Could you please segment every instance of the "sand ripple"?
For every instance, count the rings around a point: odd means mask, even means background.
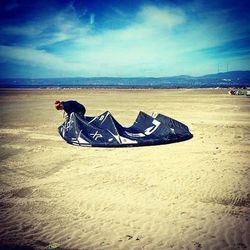
[[[38,90],[30,93],[28,99],[25,91],[14,96],[16,101],[10,106],[7,101],[0,100],[1,114],[5,121],[0,130],[1,146],[0,157],[1,161],[0,172],[0,249],[34,249],[43,250],[51,248],[59,249],[100,250],[106,249],[110,250],[145,249],[153,250],[208,249],[250,249],[250,198],[249,181],[250,177],[249,146],[250,132],[249,99],[228,97],[222,90],[180,90],[158,91],[77,90],[44,90],[42,96]],[[187,142],[161,146],[137,148],[105,149],[73,147],[65,143],[57,133],[57,126],[61,121],[61,116],[53,110],[50,104],[60,97],[62,99],[72,98],[82,100],[92,109],[87,112],[102,111],[104,104],[114,109],[114,114],[122,123],[127,124],[133,121],[142,102],[145,112],[153,113],[152,107],[157,107],[158,112],[167,114],[187,123],[195,137]],[[16,109],[21,102],[24,110],[23,114],[17,115]],[[41,114],[29,110],[32,104],[40,108]],[[3,112],[4,108],[9,108],[8,116]],[[8,96],[13,99],[13,93]]]

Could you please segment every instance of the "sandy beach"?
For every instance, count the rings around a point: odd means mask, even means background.
[[[229,96],[226,89],[131,90],[99,89],[0,89],[1,120],[0,131],[1,144],[0,159],[0,249],[99,249],[117,250],[138,249],[161,250],[172,249],[250,249],[250,98],[243,96]],[[111,148],[88,148],[73,146],[65,142],[58,134],[57,127],[63,122],[62,113],[55,110],[53,104],[56,99],[63,100],[75,99],[86,105],[87,115],[94,116],[109,110],[118,121],[125,126],[131,126],[140,110],[149,114],[162,113],[186,124],[194,136],[191,140],[173,144],[145,147]]]

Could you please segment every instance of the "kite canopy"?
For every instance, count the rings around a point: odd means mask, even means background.
[[[133,125],[129,128],[125,128],[116,121],[109,111],[106,112],[96,117],[83,117],[75,113],[71,113],[69,120],[61,125],[58,129],[60,134],[64,140],[71,144],[82,146],[107,147],[137,146],[153,145],[164,144],[182,141],[189,139],[193,136],[189,131],[187,126],[169,117],[159,114],[155,118],[141,111]]]

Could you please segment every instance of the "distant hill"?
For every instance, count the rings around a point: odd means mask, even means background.
[[[197,88],[220,87],[245,87],[250,86],[250,71],[232,71],[228,72],[222,72],[215,74],[210,74],[196,77],[185,75],[174,76],[168,77],[81,77],[59,78],[41,78],[37,79],[21,78],[16,79],[12,78],[6,79],[0,79],[0,87],[11,87],[15,88],[28,87],[35,88],[58,87],[92,87],[129,88]]]
[[[249,81],[250,77],[250,71],[231,71],[227,72],[222,72],[215,74],[210,74],[202,76],[202,78],[206,78],[221,79],[248,79]]]

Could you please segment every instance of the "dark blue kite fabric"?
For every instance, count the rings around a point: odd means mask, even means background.
[[[60,134],[64,140],[71,144],[82,146],[109,147],[138,146],[164,144],[187,140],[193,137],[187,126],[169,117],[159,114],[155,118],[143,112],[140,112],[136,120],[132,126],[128,128],[124,127],[116,121],[109,111],[106,112],[96,117],[84,117],[72,112],[68,121],[63,123],[58,129]]]

